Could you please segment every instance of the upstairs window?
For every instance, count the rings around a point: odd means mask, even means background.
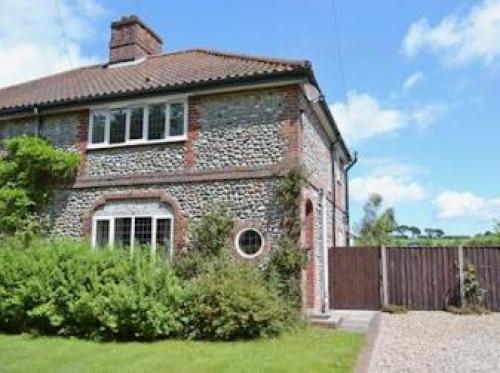
[[[148,120],[148,140],[156,140],[161,139],[165,137],[165,131],[166,127],[165,118],[166,118],[165,113],[165,106],[160,104],[161,105],[150,105],[148,109],[149,113]]]
[[[113,110],[110,114],[110,132],[109,143],[112,144],[122,143],[125,142],[126,136],[126,132],[127,110]]]
[[[104,143],[105,141],[106,136],[105,132],[106,126],[106,117],[105,113],[101,112],[97,112],[93,114],[93,125],[91,130],[92,134],[92,142],[93,144],[97,144]]]
[[[118,108],[98,110],[91,112],[89,128],[89,148],[100,148],[120,146],[185,140],[187,132],[187,105],[186,101],[173,101],[165,103],[155,103]]]
[[[130,109],[130,131],[129,140],[139,140],[143,138],[144,134],[143,127],[144,129],[144,113],[145,111],[143,107],[138,107]]]

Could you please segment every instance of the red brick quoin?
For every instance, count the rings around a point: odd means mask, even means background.
[[[79,176],[83,176],[86,174],[87,164],[86,152],[87,146],[88,137],[89,115],[89,110],[83,110],[78,113],[77,135],[76,142],[76,148],[80,156],[80,163],[77,174]]]
[[[186,244],[187,228],[187,220],[178,201],[163,191],[157,190],[151,190],[133,190],[125,192],[105,192],[96,200],[83,216],[82,236],[87,236],[91,234],[92,221],[92,217],[95,211],[109,202],[118,201],[144,199],[152,199],[157,200],[162,203],[168,204],[172,208],[174,215],[174,254],[183,250]]]

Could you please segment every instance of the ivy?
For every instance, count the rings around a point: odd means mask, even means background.
[[[33,217],[43,214],[52,197],[54,188],[69,181],[75,175],[79,162],[79,155],[74,152],[55,149],[48,141],[37,137],[23,135],[5,141],[5,149],[7,153],[0,161],[0,233],[9,234],[18,232],[26,225],[22,222],[32,221]]]
[[[301,304],[301,289],[300,285],[301,273],[306,263],[306,257],[304,252],[299,246],[299,241],[302,228],[302,223],[300,213],[301,192],[305,179],[304,173],[301,167],[294,167],[282,178],[278,187],[276,196],[278,202],[283,210],[283,216],[281,224],[283,233],[277,248],[272,254],[269,261],[266,272],[269,280],[275,282],[282,297],[290,304],[296,308],[299,308]]]

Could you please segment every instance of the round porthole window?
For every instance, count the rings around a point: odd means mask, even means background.
[[[252,258],[258,255],[262,251],[264,241],[262,235],[258,230],[252,229],[244,229],[237,234],[236,241],[236,247],[238,251],[243,257]]]

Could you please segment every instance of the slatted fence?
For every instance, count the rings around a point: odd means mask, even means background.
[[[378,308],[382,304],[399,304],[417,310],[441,310],[460,303],[460,262],[463,267],[469,264],[474,265],[480,286],[486,290],[485,306],[494,311],[500,311],[500,247],[469,247],[465,248],[451,247],[373,247],[369,248],[351,247],[349,248],[331,248],[329,256],[330,286],[330,302],[333,308],[362,308],[369,309]],[[376,300],[377,295],[381,301]]]
[[[412,309],[425,310],[446,309],[448,305],[457,304],[459,299],[458,254],[457,248],[442,247],[396,248],[392,247],[386,249],[387,267],[387,303],[392,304],[404,305]]]

